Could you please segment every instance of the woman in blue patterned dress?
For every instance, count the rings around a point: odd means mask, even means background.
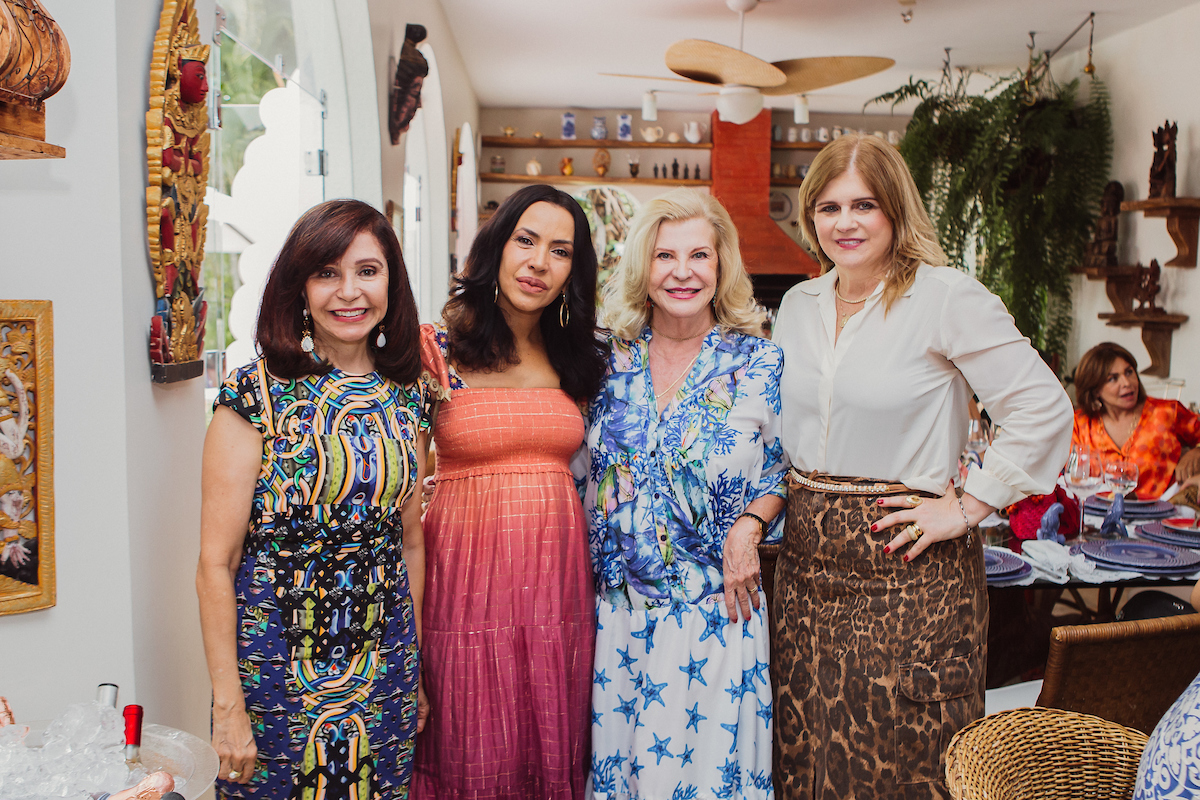
[[[693,190],[677,189],[649,202],[633,223],[623,258],[605,289],[605,309],[611,330],[611,355],[605,382],[590,409],[585,507],[598,595],[598,627],[593,687],[592,796],[606,800],[715,797],[760,799],[773,797],[771,774],[772,708],[768,669],[768,624],[760,584],[757,544],[776,539],[786,491],[779,419],[780,348],[759,336],[762,321],[739,253],[735,226],[717,200]]]
[[[391,800],[408,797],[414,738],[429,710],[419,690],[418,641],[424,569],[419,487],[433,397],[420,375],[417,313],[396,236],[384,217],[363,202],[342,200],[320,204],[301,217],[282,248],[265,287],[256,335],[264,356],[231,374],[220,391],[205,443],[202,483],[201,551],[197,580],[206,655],[213,689],[212,742],[220,758],[217,797]]]
[[[1138,767],[1134,796],[1134,800],[1189,800],[1200,797],[1200,675],[1198,675],[1161,719],[1150,736]],[[1200,611],[1200,581],[1192,589],[1190,600],[1195,610]]]

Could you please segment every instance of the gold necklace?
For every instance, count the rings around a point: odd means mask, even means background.
[[[840,277],[835,283],[834,289],[836,298],[846,304],[852,306],[856,306],[864,303],[871,295],[858,300],[849,300],[840,294],[839,288],[840,282]],[[838,330],[842,331],[850,318],[857,312],[855,311],[847,311],[839,316]]]
[[[655,336],[661,336],[664,338],[675,341],[690,341],[701,336],[706,335],[711,329],[711,327],[700,332],[686,337],[677,337],[662,333],[651,325],[651,329]]]
[[[669,398],[673,396],[670,392],[690,371],[692,367],[696,362],[703,348],[701,348],[680,374],[669,384],[662,389],[662,396]],[[656,397],[659,395],[659,391],[655,391]]]

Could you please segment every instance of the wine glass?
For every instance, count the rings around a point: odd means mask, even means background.
[[[972,452],[982,454],[989,444],[986,427],[982,419],[972,417],[969,422],[967,449]]]
[[[1085,447],[1072,445],[1065,473],[1066,482],[1079,501],[1080,508],[1079,535],[1083,537],[1084,525],[1084,504],[1088,493],[1100,487],[1104,480],[1103,464],[1099,453]]]
[[[1115,493],[1120,492],[1123,496],[1135,489],[1138,483],[1139,473],[1137,464],[1132,461],[1116,459],[1108,462],[1105,467],[1104,474],[1104,483]]]

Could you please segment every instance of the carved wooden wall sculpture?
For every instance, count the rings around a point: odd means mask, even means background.
[[[70,51],[62,30],[37,0],[0,0],[0,159],[60,158],[65,156],[65,148],[45,142],[45,99],[53,95],[64,85],[70,70]]]
[[[208,208],[204,201],[209,167],[210,137],[207,128],[207,63],[210,47],[201,43],[193,0],[164,0],[150,71],[150,103],[146,118],[149,184],[146,191],[148,244],[156,295],[156,309],[151,319],[150,352],[153,379],[158,383],[185,380],[203,374],[202,347],[207,309],[200,283]]]
[[[53,344],[51,301],[0,301],[0,615],[52,607],[55,603],[53,466]]]

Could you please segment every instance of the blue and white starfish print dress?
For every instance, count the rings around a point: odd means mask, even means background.
[[[723,598],[723,549],[728,529],[751,501],[771,493],[786,498],[786,465],[781,444],[779,382],[782,365],[781,349],[765,339],[715,328],[706,336],[699,356],[671,404],[658,416],[648,363],[649,328],[635,341],[613,339],[606,380],[589,411],[588,464],[584,504],[598,595],[598,626],[592,700],[591,796],[605,800],[686,800],[690,798],[771,798],[772,718],[766,597],[748,620],[730,624]],[[772,523],[766,542],[780,539],[783,516]]]

